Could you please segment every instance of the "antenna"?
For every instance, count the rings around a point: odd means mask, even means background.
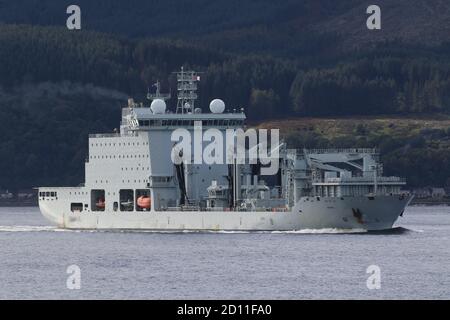
[[[192,113],[195,109],[195,102],[198,97],[196,92],[198,88],[197,83],[200,79],[199,73],[192,71],[184,71],[184,67],[181,67],[181,72],[177,72],[177,83],[178,99],[177,104],[176,113]]]
[[[154,100],[159,99],[164,101],[169,99],[171,98],[171,94],[161,94],[160,91],[161,85],[159,79],[154,85],[153,83],[153,87],[156,87],[156,92],[153,94],[150,93],[150,89],[148,89],[147,98],[149,100]]]

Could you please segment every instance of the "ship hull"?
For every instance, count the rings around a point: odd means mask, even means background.
[[[410,196],[392,195],[394,196],[378,196],[374,198],[364,197],[347,197],[343,198],[329,197],[315,198],[317,197],[301,198],[290,212],[246,212],[224,211],[165,211],[157,212],[151,211],[129,212],[111,211],[89,212],[71,212],[64,201],[60,200],[48,202],[40,201],[39,205],[42,213],[46,218],[60,227],[70,229],[119,230],[189,231],[291,231],[307,229],[354,229],[371,231],[390,229],[401,214],[411,199]]]

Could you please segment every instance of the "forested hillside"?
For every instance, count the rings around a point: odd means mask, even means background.
[[[385,30],[371,33],[365,29],[367,1],[297,0],[275,1],[264,0],[234,1],[177,0],[153,1],[77,1],[82,9],[83,27],[81,31],[70,31],[65,28],[67,1],[35,0],[0,1],[0,143],[0,188],[14,189],[39,185],[63,185],[76,184],[82,181],[87,136],[88,132],[107,132],[118,126],[121,107],[131,95],[141,102],[156,79],[162,81],[162,91],[174,91],[176,84],[172,72],[183,66],[202,72],[200,86],[200,104],[206,109],[210,99],[221,97],[230,109],[244,107],[251,123],[269,120],[305,116],[351,116],[382,115],[418,117],[430,113],[450,114],[450,33],[444,22],[450,15],[440,0],[380,2],[391,14],[386,14]],[[401,5],[407,5],[408,19],[395,20],[401,13]],[[431,21],[422,28],[410,26],[418,21]],[[425,176],[422,185],[437,182]]]
[[[390,44],[382,44],[368,51],[358,51],[342,58],[336,63],[324,62],[306,65],[303,61],[255,54],[243,55],[220,52],[179,41],[161,40],[129,40],[105,34],[86,32],[72,32],[63,28],[2,25],[0,29],[0,84],[7,88],[33,83],[66,81],[86,83],[118,90],[130,95],[142,95],[158,79],[162,80],[165,90],[176,87],[171,73],[183,65],[205,73],[201,84],[201,96],[204,103],[216,96],[224,97],[229,106],[246,108],[251,118],[283,117],[290,114],[313,115],[345,115],[450,112],[450,44],[429,48],[421,48]]]
[[[267,54],[293,57],[317,55],[323,52],[322,56],[333,55],[337,52],[351,52],[356,48],[380,41],[402,41],[409,44],[434,45],[450,41],[450,27],[448,23],[450,8],[446,0],[361,0],[284,0],[280,1],[266,0],[120,0],[36,0],[0,0],[0,23],[64,26],[67,17],[65,8],[74,3],[81,7],[83,29],[123,35],[129,38],[160,38],[183,39],[220,50],[242,53],[263,52]],[[366,8],[374,3],[382,8],[382,32],[368,32],[366,25]]]

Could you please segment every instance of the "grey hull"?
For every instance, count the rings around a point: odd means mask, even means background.
[[[40,203],[40,209],[45,217],[62,228],[75,229],[92,229],[107,230],[116,229],[133,230],[182,231],[187,230],[206,231],[210,230],[239,231],[290,231],[306,229],[344,229],[383,230],[392,228],[393,224],[402,213],[412,197],[396,196],[378,196],[372,199],[368,197],[347,197],[343,198],[329,197],[316,198],[316,197],[303,198],[294,206],[290,212],[253,212],[209,211],[189,212],[185,211],[171,212],[111,212],[107,211],[97,212],[72,212],[66,208],[67,204],[56,201],[49,203]]]

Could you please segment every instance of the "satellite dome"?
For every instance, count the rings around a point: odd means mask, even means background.
[[[225,109],[225,102],[220,99],[215,99],[211,101],[210,106],[210,110],[211,112],[216,114],[221,113],[223,113]]]
[[[202,113],[202,109],[200,108],[195,108],[194,111],[195,114],[201,114]]]
[[[151,109],[154,114],[164,114],[166,110],[166,104],[164,100],[160,99],[156,99],[152,101],[151,105]]]

